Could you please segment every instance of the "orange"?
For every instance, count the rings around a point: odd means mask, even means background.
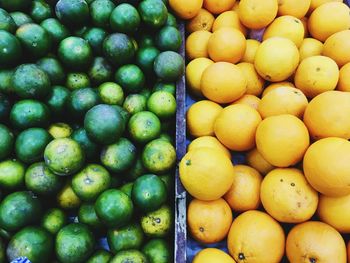
[[[290,15],[300,19],[301,18],[305,16],[308,11],[310,6],[311,0],[279,0],[278,13],[279,16],[288,15]]]
[[[269,215],[261,211],[251,210],[239,215],[233,222],[228,235],[228,240],[227,240],[229,252],[234,259],[238,262],[253,263],[280,263],[283,256],[285,245],[285,236],[282,227]]]
[[[341,68],[339,72],[339,80],[337,86],[337,90],[350,92],[350,77],[349,79],[350,73],[350,62],[341,67]]]
[[[309,145],[309,136],[307,128],[302,121],[293,115],[286,114],[284,115],[272,116],[265,119],[258,126],[256,133],[256,141],[257,149],[268,162],[277,167],[288,167],[297,164],[303,157]]]
[[[223,145],[220,142],[217,138],[210,136],[201,136],[203,137],[199,137],[192,141],[188,146],[188,151],[191,151],[198,148],[204,148],[208,147],[209,148],[213,148],[224,153],[230,160],[231,158],[231,154],[229,150]]]
[[[245,52],[246,46],[246,40],[243,34],[237,29],[228,27],[224,27],[214,32],[211,36],[208,42],[208,52],[209,56],[212,60],[216,62],[221,61],[233,63],[236,63],[241,60]]]
[[[299,63],[299,53],[298,49],[294,43],[290,40],[285,38],[279,37],[274,37],[266,40],[262,42],[258,49],[256,53],[255,60],[254,64],[258,73],[265,79],[272,82],[279,82],[287,79],[293,74]]]
[[[204,0],[203,4],[205,9],[214,14],[220,14],[231,9],[234,5],[236,1],[237,0]]]
[[[224,27],[231,27],[236,29],[240,31],[246,36],[247,32],[247,30],[241,23],[239,19],[238,12],[234,11],[226,11],[218,16],[215,20],[214,22],[212,31],[214,32]]]
[[[207,31],[211,31],[213,24],[215,19],[213,15],[205,9],[201,8],[196,16],[191,19],[192,20],[187,21],[186,26],[186,32],[188,33],[192,33],[196,31],[204,30]]]
[[[350,62],[350,56],[349,52],[350,48],[350,30],[345,30],[336,33],[332,35],[325,41],[322,54],[331,58],[336,62],[339,67],[341,67],[346,64]]]
[[[308,220],[313,216],[316,211],[318,203],[318,194],[309,184],[300,170],[293,168],[277,168],[268,173],[262,181],[260,194],[262,203],[265,210],[273,217],[280,222],[287,223],[300,223]]]
[[[334,228],[341,233],[350,233],[350,194],[342,197],[328,197],[324,195],[320,195],[318,207],[318,214],[321,220],[322,221],[330,225]]]
[[[304,38],[308,37],[309,36],[308,25],[308,18],[306,17],[304,17],[300,19],[303,25],[304,29]]]
[[[170,6],[177,16],[183,19],[190,19],[196,16],[199,12],[203,4],[203,0],[193,0],[189,1],[183,0],[169,0],[169,4]]]
[[[339,70],[337,65],[334,60],[328,57],[322,56],[314,56],[303,59],[301,62],[295,73],[294,81],[297,88],[301,90],[308,98],[312,98],[324,92],[329,91],[335,89],[338,81],[339,75]]]
[[[292,228],[287,237],[286,246],[286,253],[290,263],[309,262],[329,262],[346,263],[346,247],[342,236],[332,227],[322,222],[310,221],[295,226]]]
[[[243,25],[249,28],[254,29],[260,29],[265,27],[271,23],[275,18],[277,14],[278,8],[278,0],[263,0],[265,1],[257,0],[241,0],[239,6],[238,10],[240,19]]]
[[[319,139],[329,137],[340,137],[346,139],[350,139],[350,93],[346,92],[336,91],[330,91],[321,94],[317,96],[311,101],[306,109],[304,117],[304,122],[306,126],[307,126],[311,136],[315,139]]]
[[[212,248],[206,248],[197,253],[192,262],[193,263],[206,263],[210,262],[211,263],[235,263],[235,261],[227,254],[221,250],[220,249]]]
[[[258,171],[251,167],[244,165],[235,165],[234,168],[234,180],[232,185],[230,189],[224,196],[224,198],[228,203],[233,210],[239,212],[244,212],[249,210],[253,210],[258,208],[260,204],[260,188],[262,177]]]
[[[304,173],[307,179],[314,189],[327,196],[344,196],[350,194],[350,164],[349,160],[350,152],[350,142],[341,138],[330,137],[317,141],[311,145],[305,154],[303,163]]]
[[[217,117],[223,109],[220,105],[214,102],[207,100],[203,100],[195,103],[188,109],[187,114],[187,127],[189,132],[191,136],[195,137],[206,136],[214,135],[214,123]]]
[[[286,81],[282,82],[279,82],[273,83],[266,87],[263,92],[262,94],[262,98],[263,97],[268,93],[273,90],[281,87],[290,87],[295,88],[294,84],[290,82]]]
[[[244,104],[250,106],[254,109],[257,110],[260,102],[261,100],[257,96],[248,94],[245,94],[239,99],[233,102],[232,105],[237,104]]]
[[[230,188],[233,182],[234,174],[233,164],[229,158],[222,152],[211,148],[198,148],[187,153],[182,159],[179,166],[180,180],[187,191],[194,197],[200,200],[208,201],[215,200],[223,196]]]
[[[243,62],[254,63],[256,52],[259,46],[260,46],[260,42],[256,40],[252,39],[247,39],[246,42],[246,50],[244,54],[242,59],[240,60]]]
[[[187,215],[187,219],[188,227],[192,237],[196,240],[202,243],[207,244],[215,243],[220,241],[224,239],[227,235],[233,220],[232,212],[230,207],[224,199],[221,198],[216,200],[210,201],[202,201],[197,199],[193,199],[190,203],[188,207]]]
[[[237,66],[233,64],[225,62],[217,62],[207,68],[203,73],[201,81],[201,90],[204,96],[213,101],[220,103],[229,103],[234,101],[240,98],[246,91],[247,84],[247,80],[241,69]]]
[[[310,7],[308,12],[311,14],[311,12],[315,10],[318,7],[325,3],[330,2],[343,2],[343,0],[311,0],[311,2]]]
[[[260,96],[263,91],[263,88],[265,81],[256,71],[253,63],[242,62],[236,65],[241,69],[247,80],[247,85],[246,94],[254,95],[256,96]]]
[[[186,68],[186,76],[187,86],[192,94],[198,97],[202,97],[202,94],[200,88],[201,78],[203,73],[205,69],[214,63],[213,61],[207,58],[197,58],[188,63],[188,64]]]
[[[289,39],[294,42],[294,44],[298,47],[300,47],[304,37],[304,27],[302,23],[302,21],[295,17],[287,15],[276,18],[276,19],[269,25],[265,31],[263,36],[263,40],[270,39],[268,38],[275,37],[283,37]]]
[[[314,10],[311,15],[308,22],[308,27],[309,31],[313,38],[315,38],[323,42],[329,37],[333,34],[343,30],[349,29],[350,23],[349,7],[343,3],[337,2],[329,2],[323,4]]]
[[[226,107],[217,117],[215,121],[214,127],[214,131],[216,136],[220,142],[228,148],[235,151],[245,151],[254,148],[255,144],[255,136],[256,130],[258,126],[261,121],[261,118],[258,112],[250,106],[242,104],[237,104]]]
[[[258,110],[260,114],[263,119],[267,117],[284,114],[290,114],[295,116],[299,118],[302,118],[305,110],[308,104],[308,101],[305,95],[298,89],[290,87],[280,87],[270,91],[264,96],[259,104]]]
[[[300,57],[300,61],[301,61],[308,57],[321,55],[322,53],[323,47],[323,43],[320,41],[313,38],[304,38],[299,48]]]
[[[213,33],[203,30],[199,30],[201,31],[196,31],[189,35],[186,40],[186,54],[189,60],[202,57],[208,57],[208,53],[207,49],[208,45],[208,42],[212,34]]]
[[[252,149],[254,150],[249,151],[246,155],[247,164],[253,168],[254,168],[263,175],[265,175],[269,172],[274,169],[274,166],[272,165],[264,159],[262,155],[260,154],[256,148]]]

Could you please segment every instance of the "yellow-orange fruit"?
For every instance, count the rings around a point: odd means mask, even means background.
[[[300,57],[300,61],[304,60],[304,59],[309,57],[321,55],[322,53],[323,47],[323,43],[320,41],[313,38],[304,38],[299,48]]]
[[[186,53],[187,57],[191,60],[197,58],[206,57],[210,56],[208,54],[208,43],[212,33],[204,30],[199,30],[201,31],[196,31],[189,35],[186,40]]]
[[[254,109],[257,110],[260,102],[261,100],[257,96],[248,94],[245,94],[239,99],[233,102],[232,105],[237,104],[244,104],[250,106]]]
[[[332,58],[337,64],[340,67],[350,62],[350,56],[349,52],[350,48],[350,30],[345,30],[336,33],[330,36],[325,42],[323,48],[322,54],[325,56]]]
[[[203,4],[203,0],[193,0],[189,1],[183,0],[169,0],[169,4],[172,9],[175,13],[178,16],[183,19],[190,19],[196,16],[200,10]]]
[[[278,15],[281,16],[286,15],[290,15],[299,18],[299,19],[305,16],[308,11],[310,6],[311,0],[280,0],[279,2],[278,11]]]
[[[254,95],[256,96],[260,96],[263,91],[263,88],[265,81],[256,71],[253,63],[242,62],[236,65],[241,69],[247,80],[247,85],[246,94]]]
[[[215,19],[213,15],[205,9],[201,8],[196,16],[191,19],[192,20],[187,21],[186,25],[186,29],[187,33],[192,33],[196,31],[203,30],[207,31],[211,31],[213,24]]]
[[[254,64],[255,57],[257,50],[260,45],[260,42],[256,40],[252,39],[247,39],[246,45],[246,49],[245,54],[244,54],[242,59],[241,60],[242,62],[246,62]]]
[[[210,12],[214,14],[219,14],[229,10],[235,5],[236,0],[204,0],[203,3],[204,8],[208,10]]]
[[[247,164],[252,167],[254,168],[263,175],[265,175],[269,172],[275,168],[275,167],[265,160],[261,154],[260,154],[256,148],[252,149],[254,150],[249,151],[246,155]]]
[[[234,28],[240,31],[246,36],[247,32],[247,30],[241,23],[239,19],[238,12],[234,11],[226,11],[219,15],[214,21],[212,31],[214,32],[220,29],[225,27],[229,27]]]
[[[339,80],[337,86],[337,90],[342,91],[350,92],[350,77],[349,79],[350,73],[350,62],[341,67],[341,68],[339,72]]]

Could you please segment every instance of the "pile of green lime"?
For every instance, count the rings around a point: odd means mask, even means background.
[[[165,0],[120,1],[104,0],[0,0],[0,263],[9,262],[20,257],[26,257],[33,263],[57,262],[64,263],[82,263],[133,262],[166,263],[172,261],[171,234],[173,225],[172,204],[174,172],[176,157],[174,146],[176,105],[175,93],[177,80],[184,74],[184,60],[178,52],[182,42],[176,19],[169,11]]]

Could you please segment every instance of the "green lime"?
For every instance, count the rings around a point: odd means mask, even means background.
[[[128,64],[121,67],[116,71],[115,76],[115,81],[122,86],[126,93],[136,93],[140,91],[143,87],[145,84],[145,76],[141,69],[137,66],[132,64]]]
[[[175,16],[169,12],[168,11],[168,15],[167,20],[165,24],[167,26],[171,26],[176,27],[178,26],[177,21]]]
[[[96,0],[91,3],[90,8],[90,13],[92,22],[95,26],[103,28],[107,28],[110,26],[109,22],[110,16],[116,5],[112,2],[114,1],[106,0]]]
[[[177,80],[183,75],[185,68],[184,60],[181,55],[173,51],[166,51],[161,53],[160,53],[155,60],[154,65],[154,70],[157,76],[161,79],[165,81],[175,81]]]
[[[50,51],[51,47],[51,40],[50,36],[46,30],[39,25],[32,23],[28,23],[30,24],[25,24],[19,27],[16,32],[16,36],[20,41],[25,52],[32,57],[39,58],[44,56]]]
[[[17,27],[18,28],[24,24],[33,23],[33,21],[31,17],[25,13],[21,12],[11,12],[10,15],[14,21]]]
[[[107,190],[110,186],[111,180],[109,172],[101,165],[93,164],[89,164],[72,178],[72,187],[74,191],[82,201],[94,201],[103,191]]]
[[[159,138],[169,142],[170,142],[172,145],[174,141],[173,140],[173,139],[170,134],[166,133],[167,132],[162,132],[159,137]]]
[[[143,88],[139,93],[141,95],[143,95],[147,100],[149,98],[151,94],[151,90],[147,88]]]
[[[34,64],[23,64],[17,67],[12,77],[12,83],[15,93],[19,96],[23,98],[41,98],[46,96],[50,93],[51,87],[50,79],[48,74],[44,71]]]
[[[13,33],[15,32],[17,27],[13,19],[7,11],[1,8],[0,9],[0,30],[4,30],[10,32],[8,33]]]
[[[102,83],[110,81],[113,79],[113,69],[112,67],[106,59],[102,57],[95,57],[88,71],[88,74],[93,84],[98,85],[102,84]]]
[[[53,13],[51,9],[50,5],[43,0],[37,0],[32,2],[32,5],[29,13],[35,22],[39,23],[48,18],[52,17]]]
[[[10,0],[12,1],[4,0],[0,0],[0,6],[6,10],[9,11],[14,11],[23,10],[27,9],[30,5],[32,1],[30,0]]]
[[[51,135],[43,128],[30,128],[23,131],[17,136],[15,144],[15,149],[16,155],[18,159],[27,164],[33,163],[42,159],[45,148],[49,143],[52,139]]]
[[[98,89],[99,95],[103,103],[113,105],[122,105],[124,100],[124,93],[122,87],[117,84],[113,82],[106,82],[102,84],[98,87]]]
[[[79,144],[75,141],[69,138],[62,138],[60,139],[55,139],[49,143],[45,149],[44,154],[45,163],[49,168],[53,172],[58,175],[68,175],[72,174],[76,172],[83,166],[84,162],[84,153],[81,148]]]
[[[11,153],[13,148],[14,142],[14,136],[12,132],[6,126],[2,124],[0,124],[0,160],[1,160],[8,157]]]
[[[176,84],[174,83],[169,83],[165,82],[157,81],[154,86],[152,92],[161,91],[165,91],[171,93],[175,98],[176,92]]]
[[[98,198],[95,204],[95,210],[99,218],[109,227],[120,227],[126,224],[131,220],[133,213],[133,204],[130,197],[121,191],[115,189],[111,189],[102,193]]]
[[[144,148],[142,153],[142,157],[143,165],[151,172],[157,174],[161,174],[166,172],[170,170],[174,167],[176,160],[176,152],[172,144],[162,139],[155,139],[147,144]]]
[[[153,68],[154,62],[156,58],[160,53],[160,51],[156,48],[152,46],[148,46],[146,47],[142,47],[139,49],[138,50],[136,54],[136,63],[144,72],[148,74],[152,74],[154,73]]]
[[[65,138],[70,137],[73,131],[73,129],[68,124],[59,122],[60,123],[54,123],[49,126],[48,131],[51,136],[55,139],[61,138]]]
[[[159,119],[154,113],[147,111],[140,111],[142,112],[135,113],[130,119],[128,125],[128,131],[130,135],[130,136],[135,142],[140,144],[144,144],[152,140],[157,138],[160,134],[161,130],[161,123]]]
[[[21,58],[22,54],[22,50],[21,45],[17,38],[12,34],[4,30],[0,30],[0,68],[13,65]]]
[[[140,32],[140,36],[139,36],[137,41],[138,45],[140,48],[153,47],[155,46],[155,42],[152,35],[146,32]]]
[[[124,173],[124,178],[128,181],[133,181],[137,179],[139,177],[147,172],[145,168],[142,163],[141,156],[138,155],[135,162],[133,166]]]
[[[62,228],[58,233],[56,237],[55,248],[57,257],[60,262],[86,262],[86,261],[92,253],[95,245],[95,241],[94,237],[92,233],[86,225],[79,223],[72,223]]]
[[[179,31],[176,27],[170,26],[164,26],[157,34],[155,39],[156,45],[160,50],[165,51],[170,50],[174,51],[178,51],[181,46],[182,40],[181,35]]]
[[[33,127],[44,127],[48,125],[50,114],[48,107],[44,104],[38,101],[34,100],[22,100],[15,103],[11,110],[10,115],[10,120],[13,127],[19,130],[22,130]]]
[[[21,188],[24,184],[25,170],[25,165],[20,162],[16,160],[11,159],[0,162],[0,187],[3,189],[12,190]]]
[[[89,18],[89,7],[85,0],[77,0],[73,1],[69,0],[59,0],[56,5],[55,10],[57,18],[64,24],[68,26],[80,27],[84,25],[88,22]]]
[[[69,111],[72,115],[74,117],[83,117],[87,111],[99,103],[99,97],[97,93],[94,89],[90,88],[80,88],[82,89],[75,90],[71,93],[69,99],[67,103],[67,107]]]
[[[158,177],[163,181],[166,186],[168,193],[169,193],[173,192],[174,188],[174,179],[172,175],[173,174],[165,174],[167,175],[162,175]]]
[[[124,3],[119,5],[115,8],[111,14],[110,19],[110,25],[112,30],[116,32],[125,33],[133,33],[137,31],[140,24],[141,20],[140,16],[136,8],[130,4],[126,3]]]
[[[92,50],[88,42],[82,38],[78,37],[70,36],[61,41],[58,48],[58,56],[61,61],[66,67],[79,70],[83,69],[88,68],[93,59]],[[76,0],[79,1],[81,0]]]
[[[40,225],[50,233],[55,236],[61,228],[66,225],[68,221],[67,218],[66,214],[61,209],[57,208],[51,208],[45,212],[42,218],[41,223]]]
[[[167,263],[171,261],[171,250],[169,244],[163,239],[151,239],[146,243],[142,249],[142,252],[146,255],[150,262],[151,263]]]
[[[124,263],[128,262],[137,263],[147,263],[149,262],[145,255],[141,252],[137,250],[131,249],[130,250],[126,250],[118,252],[111,260],[109,263]]]
[[[89,43],[95,55],[102,55],[103,51],[102,45],[103,47],[103,42],[107,35],[107,32],[104,30],[100,28],[94,27],[87,29],[85,33],[83,34],[83,38]]]
[[[131,62],[133,59],[135,55],[135,48],[131,38],[127,35],[122,33],[115,33],[106,37],[106,38],[103,43],[103,52],[105,57],[112,63],[117,66],[123,65]]]
[[[46,57],[37,61],[36,65],[42,70],[47,73],[50,79],[51,84],[54,85],[61,84],[65,82],[66,76],[65,72],[60,62],[55,58],[50,57]]]
[[[141,226],[137,223],[131,223],[126,226],[120,228],[110,229],[107,234],[108,245],[113,253],[117,253],[120,251],[130,249],[139,249],[141,246],[143,242],[144,236]]]
[[[54,18],[49,18],[42,21],[40,25],[47,31],[50,36],[52,40],[56,45],[60,43],[63,39],[67,38],[69,35],[70,34],[68,30],[58,19]]]
[[[94,206],[94,204],[86,203],[80,206],[78,213],[78,218],[79,222],[86,225],[90,227],[94,230],[98,230],[102,228],[103,226],[102,222],[101,221],[97,216]]]
[[[146,110],[147,106],[147,101],[146,97],[140,94],[131,94],[127,96],[123,104],[123,107],[132,115],[139,112],[144,111]]]
[[[166,23],[168,14],[167,8],[163,2],[158,0],[145,0],[140,3],[140,4],[138,8],[139,13],[143,22],[149,27],[157,29],[162,27]]]
[[[174,117],[176,113],[176,100],[172,94],[168,92],[164,91],[155,91],[150,97],[147,102],[147,109],[157,115],[160,119],[168,119]]]
[[[101,162],[106,168],[112,172],[117,173],[123,172],[132,167],[136,159],[136,148],[128,139],[124,138],[120,138],[115,144],[108,145],[102,150],[101,155]]]
[[[148,212],[153,211],[158,209],[166,202],[167,198],[167,191],[166,187],[164,183],[160,178],[155,175],[151,174],[146,174],[136,179],[133,186],[132,193],[132,199],[136,207],[140,208],[144,212]]]
[[[109,262],[112,257],[111,253],[105,250],[97,250],[88,260],[86,263],[109,263]]]
[[[130,118],[130,114],[127,110],[122,107],[118,105],[112,105],[112,107],[114,107],[121,115],[123,119],[124,123],[125,127],[126,126]]]
[[[25,184],[27,189],[37,194],[42,195],[51,195],[56,193],[62,188],[63,184],[62,178],[50,171],[48,167],[46,166],[44,162],[41,162],[30,165],[25,174]]]
[[[66,108],[66,104],[68,100],[70,95],[70,91],[66,88],[62,86],[52,86],[52,89],[46,99],[46,104],[49,108],[53,115],[62,115],[64,112]]]
[[[40,219],[42,210],[41,205],[37,197],[32,193],[28,191],[22,191],[18,192],[14,192],[5,197],[0,204],[0,227],[8,231],[16,231],[22,228],[27,225],[35,223]]]
[[[75,90],[83,88],[90,87],[90,81],[89,76],[85,73],[75,72],[73,73],[69,73],[68,72],[65,86],[69,89],[71,90]]]
[[[6,251],[9,261],[15,260],[20,257],[25,257],[33,263],[43,263],[48,262],[53,252],[54,244],[52,236],[44,229],[40,227],[34,226],[29,226],[24,228],[15,234],[11,239],[8,246]]]
[[[81,201],[78,196],[77,196],[73,190],[70,182],[68,182],[61,190],[57,195],[56,197],[57,199],[57,203],[60,208],[67,210],[75,209],[79,207],[81,203]]]
[[[169,234],[172,228],[173,217],[171,208],[167,205],[164,205],[156,211],[150,212],[141,217],[141,226],[145,235],[152,238],[165,237]]]
[[[117,109],[112,106],[104,104],[100,104],[92,108],[86,113],[84,121],[84,127],[90,139],[98,143],[106,145],[114,143],[118,140],[124,131],[125,127],[125,124],[122,116]]]
[[[0,121],[4,121],[8,120],[8,119],[11,109],[12,106],[10,101],[8,97],[0,93]],[[0,151],[1,153],[1,149]],[[0,158],[1,160],[1,156]]]
[[[133,182],[128,182],[130,183],[127,183],[121,186],[119,189],[120,190],[126,194],[131,198],[131,195],[133,186]]]
[[[14,70],[12,69],[5,69],[1,70],[0,68],[0,92],[4,93],[5,94],[10,94],[14,92],[13,90],[12,81],[12,76],[14,72]]]
[[[78,142],[85,154],[87,159],[90,160],[97,156],[97,155],[99,148],[97,144],[90,140],[85,129],[84,128],[80,128],[76,130],[75,130],[72,135],[71,138],[77,142]]]

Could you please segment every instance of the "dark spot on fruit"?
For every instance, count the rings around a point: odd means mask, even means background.
[[[316,259],[314,258],[309,258],[310,263],[316,263]]]
[[[200,232],[204,232],[204,228],[202,227],[200,227],[199,230]]]
[[[191,165],[191,160],[187,160],[185,164],[188,166]]]
[[[245,259],[245,255],[243,253],[239,253],[238,257],[240,261],[241,260],[244,260]]]
[[[316,70],[318,72],[321,70],[320,67],[317,67]]]
[[[295,185],[295,183],[291,183],[291,186],[294,187]]]
[[[161,223],[161,219],[160,218],[156,218],[155,221],[157,224]]]
[[[294,22],[299,23],[299,20],[295,19],[294,18]]]
[[[301,207],[301,202],[297,202],[298,209],[299,208]]]
[[[280,179],[280,182],[283,182],[283,179]]]

